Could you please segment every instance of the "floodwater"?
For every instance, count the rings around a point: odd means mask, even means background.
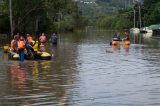
[[[23,62],[8,60],[7,55],[0,48],[0,106],[160,106],[160,41],[152,38],[144,39],[138,44],[132,44],[129,46],[111,47],[109,44],[113,32],[96,30],[94,31],[90,31],[77,34],[61,34],[59,37],[59,42],[57,46],[53,46],[48,43],[47,46],[47,51],[53,55],[52,60],[48,61],[42,60],[36,60],[32,61],[26,60]]]

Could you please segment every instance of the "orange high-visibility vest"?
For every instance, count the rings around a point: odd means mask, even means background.
[[[32,41],[34,39],[30,36],[26,39],[28,39],[28,43],[29,45]]]
[[[11,42],[11,49],[16,49],[17,47],[14,43],[15,41],[18,42],[15,40],[13,39]]]
[[[18,43],[18,47],[19,51],[20,49],[24,49],[25,47],[25,41],[23,40],[19,40]]]

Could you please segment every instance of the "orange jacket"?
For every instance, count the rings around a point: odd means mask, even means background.
[[[13,39],[11,42],[11,49],[16,49],[17,48],[14,44],[15,41],[17,41]]]
[[[27,38],[27,42],[29,45],[32,41],[34,39],[30,36],[28,37]]]
[[[18,43],[18,50],[24,49],[25,47],[25,40],[19,40]]]

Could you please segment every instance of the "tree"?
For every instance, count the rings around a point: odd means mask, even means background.
[[[155,24],[159,24],[160,23],[159,18],[160,20],[160,1],[158,0],[144,0],[144,4],[145,8],[147,11],[146,10],[144,17],[145,15],[144,20],[145,20],[147,25]]]
[[[68,21],[72,20],[72,24],[74,24],[74,26],[78,26],[78,21],[84,21],[79,18],[82,18],[80,12],[77,7],[74,1],[72,0],[31,0],[12,0],[12,9],[13,19],[12,17],[13,23],[13,29],[15,33],[23,31],[24,32],[30,32],[32,33],[38,30],[40,32],[48,32],[52,30],[53,31],[57,30],[57,26],[58,21],[60,21],[62,22],[63,20]],[[4,17],[4,16],[9,17],[9,0],[4,0],[4,7],[7,7],[5,13],[2,13],[3,17],[0,17],[1,18],[0,21],[2,20],[6,20]],[[69,20],[67,19],[68,15],[71,19]],[[2,26],[2,23],[0,27],[5,27],[7,26]],[[9,27],[9,25],[8,25],[6,29],[10,28]],[[60,16],[59,14],[61,14],[61,18]],[[8,18],[8,22],[9,22],[9,18]]]

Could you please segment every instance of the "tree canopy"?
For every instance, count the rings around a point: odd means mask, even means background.
[[[81,17],[81,12],[78,10],[77,6],[73,0],[12,0],[12,4],[13,24],[13,29],[15,33],[20,32],[37,32],[35,31],[44,32],[51,32],[56,31],[62,29],[60,30],[68,29],[70,26],[70,29],[73,29],[75,27],[79,27],[79,24],[82,19],[83,21],[83,17]],[[0,13],[0,31],[3,32],[7,32],[10,30],[9,13],[9,0],[3,0],[3,4],[1,4]]]

